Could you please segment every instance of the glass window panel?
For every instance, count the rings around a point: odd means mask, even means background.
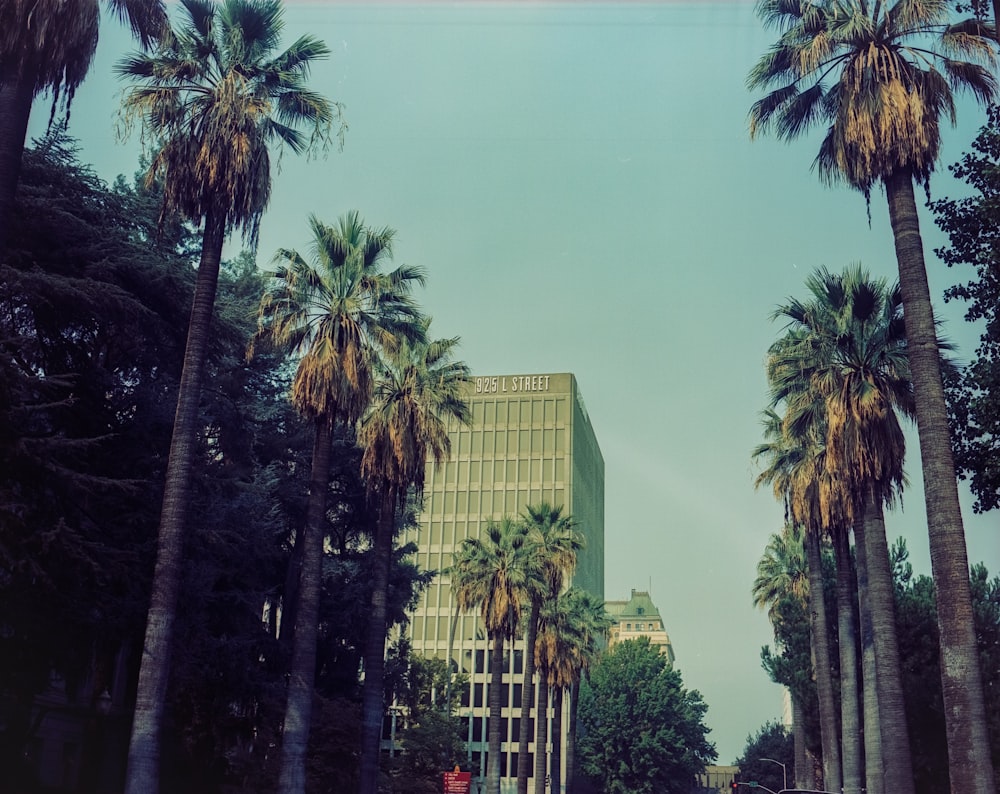
[[[475,742],[483,742],[483,720],[475,718],[472,725],[472,740]]]
[[[453,521],[446,521],[443,526],[443,532],[442,543],[446,545],[453,545],[455,542],[455,525]]]
[[[542,431],[538,430],[531,430],[531,450],[532,454],[540,454],[542,451]]]
[[[531,402],[528,400],[520,400],[520,426],[527,426],[531,424]]]
[[[495,420],[496,409],[495,402],[491,400],[492,401],[486,401],[484,405],[484,422],[486,425],[490,425],[494,424]]]
[[[424,636],[423,634],[424,628],[424,618],[418,615],[413,617],[413,637],[418,640],[423,640]]]
[[[543,400],[539,399],[534,399],[532,402],[532,425],[540,425],[543,421]]]
[[[456,510],[457,514],[465,514],[468,510],[468,492],[462,491],[457,493]]]
[[[541,461],[537,459],[530,460],[530,482],[537,483],[541,480]]]
[[[507,424],[508,404],[506,401],[498,401],[496,407],[496,420],[497,424]]]
[[[430,525],[426,522],[421,522],[418,534],[418,545],[425,546],[430,543]]]
[[[455,492],[451,491],[447,491],[444,495],[444,511],[445,515],[453,515],[455,511]]]
[[[488,489],[493,481],[493,460],[484,460],[482,463],[482,481]]]
[[[443,466],[445,474],[445,482],[449,484],[454,484],[456,480],[457,467],[454,463],[446,462]]]
[[[480,510],[480,491],[473,491],[469,493],[469,506],[468,511],[470,515],[478,514]]]
[[[543,452],[548,455],[552,454],[554,450],[554,431],[551,429],[545,429],[542,431],[543,435]],[[449,470],[455,467],[449,466]]]
[[[458,477],[458,482],[462,485],[467,485],[469,481],[469,461],[461,461],[457,463]]]
[[[509,408],[508,423],[515,426],[520,420],[519,405],[519,401],[512,401],[508,403]]]
[[[553,495],[553,505],[558,506],[565,506],[565,492],[563,488],[555,488]]]
[[[482,707],[484,704],[484,684],[476,684],[474,690],[474,707]]]
[[[554,423],[555,419],[555,408],[554,410],[555,400],[544,400],[544,423],[548,426]]]
[[[526,456],[530,450],[530,431],[526,430],[522,430],[519,434],[519,453]]]
[[[477,484],[481,481],[481,465],[480,461],[470,461],[470,483]]]
[[[517,512],[516,495],[516,490],[505,490],[505,502],[504,513],[512,515]]]
[[[449,637],[450,629],[450,619],[446,616],[439,616],[437,619],[437,634],[435,639],[440,640],[445,640]]]
[[[494,514],[502,514],[504,510],[504,491],[498,490],[493,492],[493,505],[492,509]]]
[[[490,430],[483,430],[483,453],[486,455],[492,455],[494,452],[494,431]]]
[[[481,424],[483,419],[483,411],[484,405],[482,401],[472,401],[472,420],[473,424]]]
[[[563,453],[567,452],[566,443],[566,431],[560,427],[555,430],[555,451]]]
[[[507,433],[507,451],[508,455],[517,455],[519,448],[518,440],[519,434],[516,429],[510,429]]]
[[[505,477],[507,483],[516,483],[517,479],[517,461],[512,459],[506,462],[506,472]]]
[[[528,496],[528,491],[525,489],[519,489],[517,497],[517,511],[519,514],[523,512],[529,503]]]
[[[557,457],[554,462],[555,470],[555,480],[562,483],[565,479],[565,459],[561,457]]]
[[[557,424],[561,424],[565,422],[566,413],[565,410],[565,399],[557,399],[555,402],[555,419]]]
[[[482,436],[482,432],[478,430],[472,431],[471,446],[471,450],[474,455],[482,453],[482,445],[483,441]]]

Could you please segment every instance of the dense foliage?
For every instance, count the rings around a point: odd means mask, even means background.
[[[794,777],[794,764],[793,741],[791,733],[780,723],[772,721],[765,724],[754,734],[748,735],[746,745],[740,757],[736,759],[735,765],[739,767],[739,780],[746,782],[754,781],[773,791],[780,791],[793,785]]]
[[[582,768],[606,794],[671,794],[689,791],[696,775],[716,757],[714,745],[706,739],[709,730],[704,723],[707,707],[698,691],[685,689],[680,675],[645,637],[617,644],[598,660],[591,670],[589,681],[582,686],[579,711],[580,731],[578,750]]]
[[[198,241],[190,229],[174,223],[158,228],[159,199],[155,186],[103,183],[79,162],[71,141],[55,136],[26,151],[21,196],[0,292],[0,747],[7,781],[18,779],[31,791],[32,770],[22,762],[40,724],[31,720],[36,696],[44,695],[89,734],[80,769],[81,785],[119,787],[151,571],[159,500],[184,342],[185,319],[193,288]],[[205,395],[202,404],[191,514],[197,516],[186,549],[176,644],[183,648],[171,670],[162,785],[168,791],[272,790],[281,724],[289,632],[279,630],[295,605],[296,533],[304,520],[311,432],[286,400],[292,371],[276,353],[244,357],[263,285],[253,257],[244,255],[222,266]],[[351,433],[335,436],[327,525],[316,686],[321,701],[314,721],[324,760],[310,769],[311,781],[350,780],[356,775],[361,667],[372,578],[371,538],[375,521],[360,474],[360,455]],[[394,549],[388,608],[390,625],[397,625],[431,576],[410,563],[411,547]],[[103,695],[111,699],[100,735],[91,725]]]
[[[939,227],[949,235],[949,245],[936,252],[949,265],[973,265],[975,277],[946,290],[946,299],[967,301],[966,320],[983,324],[980,342],[973,360],[953,374],[947,385],[953,445],[957,471],[967,480],[976,500],[973,508],[978,512],[994,509],[1000,505],[1000,381],[1000,266],[1000,108],[992,107],[988,121],[972,144],[972,150],[951,168],[953,175],[966,182],[973,192],[964,198],[939,200],[931,204]]]

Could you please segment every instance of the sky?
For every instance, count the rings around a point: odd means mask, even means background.
[[[310,85],[343,106],[348,128],[343,149],[307,160],[285,152],[274,175],[271,203],[261,228],[258,262],[265,266],[279,247],[308,251],[310,213],[329,223],[354,209],[372,226],[396,229],[395,262],[425,267],[429,282],[419,297],[437,336],[461,336],[461,356],[478,375],[572,372],[577,378],[606,463],[605,598],[627,599],[631,589],[647,589],[661,612],[686,686],[701,691],[720,763],[731,763],[742,751],[748,735],[782,714],[782,694],[760,667],[760,648],[773,640],[766,616],[751,605],[750,587],[768,536],[781,528],[783,511],[768,489],[755,492],[751,449],[761,441],[760,412],[767,405],[764,352],[782,329],[769,315],[788,296],[804,296],[804,279],[819,265],[835,271],[858,261],[879,277],[895,280],[895,261],[883,193],[873,192],[870,213],[860,193],[824,186],[810,168],[820,140],[816,133],[789,144],[748,137],[746,73],[777,36],[761,27],[750,2],[421,2],[350,3],[287,1],[284,45],[306,32],[326,41],[333,53],[311,73]],[[79,140],[81,158],[107,180],[138,170],[139,135],[120,140],[116,113],[122,85],[112,77],[112,64],[135,46],[115,19],[104,19],[95,67],[73,103],[68,132]],[[916,573],[931,573],[916,433],[910,437],[904,508],[887,516],[888,539],[905,536]],[[932,290],[960,358],[972,355],[979,332],[962,321],[963,307],[939,300],[944,288],[972,274],[946,268],[932,252],[945,241],[926,212],[921,219]],[[930,187],[935,198],[963,192],[945,169],[962,155],[985,117],[965,101],[957,129],[946,132],[942,160]],[[976,516],[963,488],[969,559],[1000,570],[996,515]],[[39,99],[29,135],[43,132],[49,109]]]

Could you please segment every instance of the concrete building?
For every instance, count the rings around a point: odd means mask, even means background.
[[[672,665],[675,658],[673,648],[658,609],[653,603],[648,592],[632,589],[629,601],[605,601],[605,610],[612,619],[613,624],[608,633],[608,644],[609,648],[619,642],[640,637],[648,637],[652,645],[659,648]]]
[[[424,569],[442,571],[451,564],[453,553],[465,537],[479,536],[488,523],[521,514],[526,506],[547,502],[573,517],[587,544],[579,556],[573,583],[603,599],[604,563],[604,460],[573,374],[556,374],[474,377],[468,391],[471,425],[450,424],[451,454],[440,466],[428,461],[424,507],[417,529],[403,539],[418,543],[417,563]],[[477,614],[457,615],[448,575],[442,574],[435,579],[412,614],[408,629],[414,652],[429,657],[452,658],[455,669],[468,675],[471,683],[463,695],[460,713],[467,735],[470,766],[474,780],[486,774],[488,644]],[[518,640],[507,657],[504,676],[503,743],[500,764],[504,791],[515,789],[523,675],[523,640]]]

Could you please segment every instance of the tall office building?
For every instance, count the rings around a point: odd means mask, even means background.
[[[417,563],[426,570],[444,571],[463,538],[479,536],[488,523],[523,513],[525,506],[548,502],[574,518],[586,544],[578,559],[573,584],[603,599],[604,561],[604,460],[573,374],[474,377],[467,392],[472,417],[468,427],[452,422],[449,427],[451,450],[448,460],[440,464],[428,461],[424,508],[417,528],[404,539],[418,543]],[[477,613],[458,617],[447,574],[437,576],[414,611],[408,628],[414,652],[429,657],[447,658],[450,644],[454,667],[469,676],[469,686],[462,698],[460,713],[467,736],[470,764],[474,778],[485,774],[487,741],[487,640]],[[501,770],[504,791],[512,790],[516,780],[523,669],[523,639],[515,642],[505,664]],[[533,729],[530,750],[534,753]]]

